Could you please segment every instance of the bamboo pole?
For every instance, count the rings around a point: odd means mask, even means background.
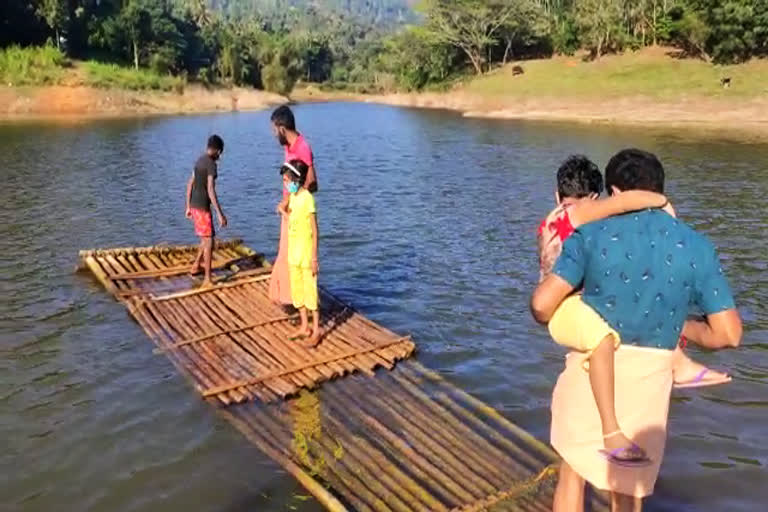
[[[299,346],[293,347],[286,343],[287,335],[281,336],[278,329],[286,323],[266,324],[258,334],[252,333],[248,336],[265,357],[270,357],[275,361],[275,365],[283,368],[287,365],[301,364],[311,360],[311,358],[304,348]],[[244,289],[231,288],[214,295],[222,301],[226,301],[228,307],[244,321],[263,320],[269,312],[261,312],[258,308],[259,304],[251,302],[253,293],[246,293]],[[295,385],[295,391],[324,378],[324,374],[316,368],[308,368],[293,375],[287,376],[287,380]],[[248,290],[252,291],[253,287]]]
[[[143,270],[131,271],[111,276],[112,280],[123,279],[145,279],[163,277],[171,277],[177,275],[181,275],[189,272],[191,266],[191,265],[169,267],[159,270]],[[247,259],[242,256],[221,261],[211,265],[211,270],[220,270]],[[265,273],[263,269],[261,273]]]
[[[187,347],[188,350],[206,349],[215,354],[220,358],[227,373],[227,383],[235,379],[244,379],[252,374],[252,366],[256,363],[255,358],[243,350],[239,345],[228,343],[227,349],[215,340]],[[210,317],[210,310],[207,303],[201,297],[191,297],[184,300],[176,300],[168,303],[174,304],[183,311],[190,320],[194,319],[198,327],[196,332],[214,329],[216,325]],[[238,386],[226,391],[238,390],[249,398],[253,397],[254,393],[259,394],[258,390],[253,390],[243,386]],[[280,392],[281,382],[271,383],[270,387],[274,386],[275,390]]]
[[[446,512],[448,509],[425,489],[386,458],[379,450],[375,448],[366,440],[350,432],[345,425],[332,415],[327,415],[326,420],[340,435],[347,442],[344,446],[345,451],[352,451],[374,474],[378,471],[383,472],[382,479],[386,474],[392,482],[386,485],[400,495],[406,497],[415,510],[425,510],[429,512]]]
[[[233,350],[242,351],[247,356],[235,358],[247,369],[246,375],[250,376],[256,373],[263,373],[271,371],[276,367],[280,368],[284,366],[283,362],[268,351],[264,351],[256,342],[254,337],[242,332],[236,332],[229,335],[226,339],[231,340],[231,346]],[[225,304],[217,294],[212,294],[204,298],[200,296],[186,300],[206,305],[207,309],[208,320],[217,327],[233,325],[244,320],[242,317],[236,317],[221,307]],[[279,396],[284,396],[292,392],[296,388],[290,381],[282,380],[261,387],[273,388]],[[218,345],[225,340],[220,339],[210,343]],[[268,367],[267,363],[271,363]]]
[[[157,353],[162,353],[169,350],[173,350],[183,346],[198,343],[218,336],[231,334],[253,329],[274,323],[297,318],[296,315],[286,315],[284,316],[272,318],[264,321],[253,323],[240,327],[221,330],[178,342],[170,346],[154,351]]]
[[[525,470],[525,467],[487,439],[468,426],[446,408],[438,403],[401,374],[400,369],[391,376],[401,387],[422,403],[426,405],[443,424],[451,425],[463,438],[472,440],[474,449],[482,448],[483,457],[490,459],[488,464],[506,468],[513,467]],[[476,422],[471,422],[475,427],[479,428]],[[536,459],[530,459],[535,463]]]
[[[336,375],[343,375],[344,373],[354,371],[357,366],[347,361],[339,361],[332,363],[328,363],[316,369],[318,372],[323,374],[328,378],[332,378]],[[231,293],[240,293],[243,297],[244,301],[254,304],[253,308],[257,308],[259,303],[264,303],[271,304],[267,291],[267,285],[254,285],[252,294],[244,295],[241,290],[236,290]],[[283,345],[283,340],[287,339],[289,335],[288,329],[286,324],[275,324],[272,330],[274,334],[276,343]],[[314,353],[318,350],[323,353],[322,341],[317,350],[307,348],[297,344],[293,347],[293,351],[305,355],[305,360],[309,360],[313,357],[317,357]]]
[[[325,478],[332,474],[337,481],[341,482],[343,488],[348,489],[347,497],[353,503],[357,511],[373,512],[373,506],[376,500],[369,489],[358,478],[343,467],[336,465],[328,465],[329,470]],[[263,408],[258,418],[258,424],[253,424],[254,428],[259,428],[265,430],[273,437],[278,439],[283,438],[286,433],[279,425],[286,422],[280,418],[272,418],[272,408]],[[291,446],[290,441],[284,441],[284,446]]]
[[[390,396],[404,410],[404,414],[413,419],[417,425],[429,425],[430,432],[434,438],[461,460],[466,462],[478,475],[488,481],[493,487],[495,491],[504,487],[507,476],[506,472],[507,462],[498,451],[483,441],[481,437],[471,435],[471,431],[445,415],[436,415],[434,408],[430,407],[429,402],[423,402],[409,394],[404,390],[402,385],[394,381],[389,381],[400,388],[393,391],[392,387],[386,386],[381,382],[373,382],[369,383],[379,392],[370,394],[377,397]],[[423,408],[418,405],[422,404]]]
[[[462,407],[453,400],[446,393],[440,392],[434,394],[435,400],[473,424],[481,431],[487,435],[495,442],[505,447],[508,452],[514,453],[517,458],[515,463],[525,471],[534,471],[541,467],[544,462],[538,461],[529,453],[524,450],[517,444],[501,434],[498,430],[491,428],[471,412]],[[524,462],[528,462],[527,467]]]
[[[279,464],[290,474],[330,512],[347,512],[347,508],[335,497],[329,492],[316,480],[310,476],[291,460],[280,453],[267,443],[259,436],[242,420],[236,417],[227,411],[220,413],[251,442],[259,448],[264,453]]]
[[[216,377],[218,370],[213,369],[210,362],[200,357],[195,352],[185,353],[180,352],[170,359],[173,363],[178,360],[181,367],[177,366],[182,373],[193,381],[194,387],[198,389],[205,388],[222,381],[220,376],[218,381],[209,379],[209,375]],[[147,316],[141,312],[135,301],[129,304],[131,313],[150,334],[152,327],[151,318],[157,319],[162,325],[162,334],[175,332],[177,337],[183,331],[184,321],[177,319],[174,327],[167,323],[164,313],[150,305],[146,308]],[[154,259],[151,254],[141,254],[136,257],[148,268],[159,268],[163,263]],[[221,395],[218,399],[226,405],[231,402],[230,397]],[[141,318],[146,319],[147,325],[142,324]]]
[[[459,481],[461,486],[469,492],[476,498],[480,498],[496,492],[498,489],[476,473],[473,469],[434,439],[429,432],[425,432],[414,418],[390,403],[387,394],[370,393],[366,395],[371,406],[380,409],[394,419],[401,427],[401,434],[407,442],[434,464],[444,471],[448,475],[457,476],[461,479],[454,478],[454,481]],[[429,424],[429,429],[437,431],[437,425]]]
[[[446,466],[441,460],[436,460],[428,455],[424,455],[415,449],[412,441],[401,438],[405,433],[404,429],[398,424],[397,430],[398,434],[394,434],[390,428],[386,428],[375,416],[379,411],[361,397],[353,395],[340,387],[336,391],[367,413],[361,417],[366,424],[375,429],[391,443],[414,464],[418,465],[435,479],[438,480],[458,498],[460,503],[472,502],[475,498],[474,494],[458,483],[446,471]]]
[[[428,369],[416,361],[409,365],[403,365],[403,372],[415,378],[417,384],[419,379],[424,378],[441,385],[451,393],[459,397],[478,412],[495,421],[496,424],[502,426],[535,451],[547,464],[558,461],[559,457],[546,445],[524,430],[507,419],[497,411],[485,403],[462,390],[450,384],[437,373]]]
[[[377,438],[377,444],[390,455],[390,458],[406,465],[408,470],[418,480],[426,483],[438,494],[442,497],[442,501],[447,505],[457,505],[465,503],[465,498],[461,496],[463,491],[455,489],[455,485],[438,470],[427,461],[420,458],[412,459],[409,454],[411,448],[405,443],[385,425],[349,400],[346,396],[342,396],[336,389],[327,388],[326,392],[332,396],[334,400],[326,400],[326,405],[340,417],[351,417],[362,422],[368,429],[367,435]]]
[[[118,289],[111,281],[107,275],[93,256],[88,255],[84,259],[86,266],[90,269],[92,273],[107,291],[113,295],[117,295]]]
[[[199,245],[170,245],[158,244],[153,246],[133,247],[102,249],[92,249],[79,251],[79,256],[83,258],[89,256],[100,257],[109,254],[115,255],[120,254],[160,253],[171,252],[190,252],[198,250]],[[228,240],[215,240],[214,249],[221,247],[235,247],[243,245],[243,240],[238,238]]]
[[[269,279],[269,275],[261,275],[259,276],[236,281],[232,283],[217,284],[210,287],[187,290],[161,296],[151,296],[152,301],[157,302],[181,298],[216,291],[224,288],[235,287],[262,281]]]
[[[194,347],[188,347],[180,349],[189,356],[205,361],[206,364],[215,369],[216,376],[219,376],[219,382],[225,382],[231,378],[231,373],[228,367],[228,363],[221,355],[206,344],[201,344]],[[174,301],[170,301],[162,304],[162,311],[175,320],[175,324],[184,337],[191,337],[195,332],[199,332],[199,328],[192,317]],[[245,390],[233,390],[229,396],[232,401],[239,402],[252,395]],[[159,308],[161,304],[152,304]]]
[[[337,354],[313,361],[264,375],[231,383],[227,385],[212,389],[206,390],[203,394],[204,398],[241,387],[251,385],[293,373],[311,367],[326,363],[333,362],[369,352],[402,342],[406,338],[396,339],[382,345],[360,349],[341,354]]]

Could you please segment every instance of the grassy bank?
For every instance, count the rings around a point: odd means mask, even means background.
[[[0,50],[0,83],[9,86],[35,86],[58,85],[82,86],[109,89],[113,88],[138,91],[146,90],[182,92],[185,85],[185,79],[168,75],[164,75],[143,69],[137,70],[115,64],[95,61],[72,61],[56,48],[51,46],[21,48],[13,46]]]
[[[482,76],[468,78],[444,92],[406,92],[370,95],[347,92],[331,92],[310,86],[293,92],[291,97],[298,101],[359,101],[425,108],[450,109],[463,112],[465,116],[478,117],[595,123],[700,127],[708,131],[743,132],[761,139],[768,138],[768,60],[757,60],[734,66],[716,66],[700,60],[674,58],[663,48],[650,48],[639,52],[605,57],[599,61],[587,62],[575,56],[526,61],[509,65]],[[515,65],[523,66],[524,74],[517,74],[512,70]],[[730,78],[730,88],[724,88],[721,84],[722,78]]]
[[[0,83],[10,86],[51,85],[59,83],[66,73],[66,68],[69,64],[65,56],[55,48],[49,46],[36,48],[22,48],[14,46],[0,50]]]
[[[467,81],[462,88],[464,92],[477,94],[490,98],[508,97],[529,98],[554,97],[591,98],[613,98],[637,96],[667,100],[690,96],[719,99],[743,99],[756,98],[768,93],[768,60],[755,60],[745,64],[726,66],[716,66],[701,60],[675,58],[673,50],[661,48],[650,48],[643,51],[616,56],[607,56],[598,61],[587,62],[575,57],[559,57],[521,62],[525,74],[514,76],[510,65],[488,75]],[[731,78],[731,87],[725,90],[720,83],[723,78]]]
[[[211,112],[239,110],[259,110],[287,100],[281,96],[249,88],[210,88],[188,83],[182,78],[95,61],[71,61],[55,48],[48,46],[35,48],[12,47],[0,50],[0,118],[13,119],[59,117],[90,117]]]

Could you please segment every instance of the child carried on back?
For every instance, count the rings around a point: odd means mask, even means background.
[[[625,466],[643,466],[651,463],[644,450],[623,435],[616,416],[614,398],[614,350],[622,343],[619,334],[596,312],[581,300],[581,295],[577,293],[567,298],[558,308],[548,324],[550,334],[557,343],[572,349],[590,354],[587,370],[601,420],[605,447],[601,452],[610,462]],[[614,194],[604,199],[597,199],[603,189],[603,177],[597,166],[583,155],[570,156],[557,171],[556,208],[542,221],[538,231],[538,250],[540,262],[540,280],[544,279],[551,271],[562,250],[563,243],[579,226],[615,215],[648,208],[662,208],[671,215],[676,215],[664,195],[638,190]],[[731,377],[711,370],[689,359],[678,347],[676,351],[673,370],[677,387],[691,387],[728,382]],[[709,372],[715,377],[707,381],[702,377]],[[682,375],[690,378],[678,379]]]

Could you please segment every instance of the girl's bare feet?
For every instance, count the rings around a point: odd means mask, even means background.
[[[213,287],[213,282],[209,279],[205,279],[202,283],[200,287],[202,289],[210,288]]]
[[[288,340],[294,340],[310,336],[311,332],[308,326],[301,326],[291,333]]]
[[[306,347],[312,348],[316,347],[320,341],[321,335],[322,337],[322,332],[318,329],[312,331],[308,339],[306,339],[304,343]]]

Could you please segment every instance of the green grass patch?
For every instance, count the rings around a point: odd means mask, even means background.
[[[101,88],[118,88],[132,90],[150,90],[183,92],[185,82],[183,78],[160,74],[147,70],[122,67],[115,64],[109,64],[92,61],[82,63],[84,74],[83,78],[85,85]]]
[[[730,98],[754,98],[768,93],[768,60],[754,60],[745,64],[729,66],[716,66],[700,60],[674,58],[666,55],[641,51],[617,56],[606,56],[599,61],[585,62],[576,57],[558,57],[550,59],[520,62],[525,71],[523,75],[513,76],[511,65],[484,76],[469,80],[464,90],[491,97],[513,97],[528,98],[551,97],[581,97],[589,99],[640,96],[662,99],[672,99],[690,96],[695,97]],[[725,89],[721,86],[720,79],[731,77],[731,88]]]
[[[4,85],[20,86],[39,85],[50,85],[58,83],[64,76],[69,62],[65,55],[56,48],[51,46],[35,47],[26,47],[12,46],[0,50],[0,82]]]

